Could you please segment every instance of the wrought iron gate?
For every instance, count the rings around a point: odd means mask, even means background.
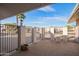
[[[16,25],[4,24],[0,24],[0,55],[4,54],[9,53],[18,48],[18,35],[17,30],[18,32],[17,27]]]

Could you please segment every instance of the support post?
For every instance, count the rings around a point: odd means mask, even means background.
[[[34,27],[32,32],[34,33],[32,33],[33,37],[33,42],[37,42],[36,35],[36,27]]]
[[[76,35],[75,34],[76,42],[79,42],[79,19],[77,19],[76,22],[76,26],[75,33]]]
[[[20,20],[20,25],[18,26],[17,24],[18,32],[18,46],[19,52],[21,50],[21,46],[22,34],[22,30],[23,20]]]
[[[1,48],[2,50],[1,43],[1,20],[0,23],[0,56],[1,54]]]
[[[34,41],[34,35],[35,37],[34,32],[34,28],[32,28],[32,44]]]
[[[42,41],[44,39],[45,33],[45,28],[42,28]]]
[[[17,26],[18,30],[18,48],[20,52],[21,49],[21,27],[19,26]]]
[[[51,40],[54,40],[54,27],[53,27],[51,28],[50,28]]]

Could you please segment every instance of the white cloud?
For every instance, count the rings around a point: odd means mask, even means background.
[[[56,10],[50,6],[45,6],[47,7],[43,7],[36,10],[38,10],[46,12],[55,12]]]
[[[37,24],[43,24],[45,22],[39,21],[33,21],[28,23]]]
[[[55,16],[53,17],[40,17],[38,18],[40,22],[41,19],[41,22],[67,22],[67,18],[65,17],[59,16]]]
[[[33,21],[28,24],[32,25],[31,24],[35,26],[50,26],[52,22],[52,24],[54,27],[56,24],[55,25],[56,21],[59,25],[58,26],[62,25],[63,26],[60,22],[67,22],[67,18],[62,16],[55,16],[53,17],[38,17],[37,20]],[[54,24],[53,25],[53,23],[54,23]]]

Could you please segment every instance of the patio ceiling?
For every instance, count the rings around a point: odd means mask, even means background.
[[[48,5],[50,3],[0,3],[0,20],[5,19],[5,18],[13,16],[20,13],[25,12],[38,8]]]
[[[68,23],[71,23],[75,21],[79,18],[79,13],[78,15],[79,11],[79,4],[76,4],[76,5],[71,14],[69,18]]]

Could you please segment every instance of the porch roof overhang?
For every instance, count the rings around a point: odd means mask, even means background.
[[[78,16],[79,10],[79,4],[76,4],[76,5],[71,14],[68,20],[68,23],[71,23],[76,21],[79,17],[78,18],[79,14]]]
[[[2,20],[8,17],[10,17],[20,13],[25,12],[38,8],[48,5],[50,3],[1,3],[0,6],[0,20]]]

